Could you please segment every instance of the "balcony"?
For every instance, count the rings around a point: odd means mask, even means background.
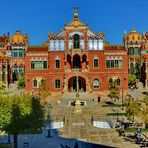
[[[74,68],[73,67],[72,72],[81,72],[81,68]]]

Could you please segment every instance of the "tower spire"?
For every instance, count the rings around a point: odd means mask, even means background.
[[[81,8],[77,7],[73,7],[74,9],[74,19],[78,19],[79,17],[78,10]]]

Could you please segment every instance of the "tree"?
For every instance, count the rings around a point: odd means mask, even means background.
[[[128,79],[128,84],[129,86],[136,85],[136,76],[131,74],[129,74]]]
[[[23,94],[19,96],[10,96],[12,97],[6,96],[0,96],[0,130],[6,131],[8,134],[12,134],[14,137],[14,148],[17,148],[17,138],[18,134],[24,134],[22,133],[33,132],[39,130],[41,130],[44,125],[44,108],[39,99],[39,98],[32,97],[31,95],[27,94]]]
[[[110,93],[108,94],[108,98],[109,97],[115,101],[116,101],[116,98],[118,101],[119,97],[119,89],[116,84],[116,81],[113,81],[109,86]]]
[[[135,70],[135,75],[138,80],[140,77],[140,61],[138,60],[135,65],[135,68],[134,72]]]
[[[5,85],[1,82],[0,83],[0,91],[1,91],[5,89]]]
[[[141,112],[140,116],[144,122],[145,124],[145,128],[148,128],[148,96],[147,96],[140,102],[142,103],[141,108]]]
[[[139,109],[138,104],[139,106],[138,102],[132,99],[131,96],[128,96],[128,99],[127,97],[125,101],[126,111],[126,115],[128,120],[130,121],[134,121],[135,114],[136,115],[140,114],[139,113]]]
[[[25,75],[20,75],[18,79],[18,86],[21,87],[25,87]]]

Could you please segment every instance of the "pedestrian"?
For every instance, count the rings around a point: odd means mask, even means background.
[[[78,143],[76,142],[74,146],[74,148],[78,148]]]
[[[61,146],[60,144],[61,148],[65,148],[65,147],[62,143]]]
[[[100,95],[98,95],[98,102],[100,102]]]
[[[120,129],[119,132],[119,136],[125,136],[125,131],[124,124],[123,124]]]

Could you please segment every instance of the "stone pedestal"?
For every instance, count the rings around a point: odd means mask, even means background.
[[[81,103],[79,99],[76,99],[74,111],[74,113],[81,113],[82,111],[81,107]]]

